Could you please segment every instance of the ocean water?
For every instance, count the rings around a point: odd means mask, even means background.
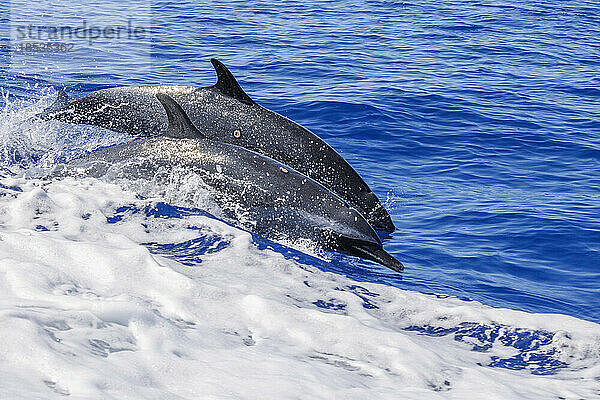
[[[30,7],[24,1],[1,5],[0,80],[0,289],[0,388],[12,398],[46,398],[68,394],[75,398],[262,398],[349,398],[473,398],[485,387],[488,398],[600,399],[600,40],[600,5],[591,1],[365,1],[265,2],[252,0],[208,2],[141,1],[149,40],[110,50],[81,47],[64,58],[13,54],[9,34],[16,15]],[[209,58],[223,60],[253,100],[300,123],[324,139],[350,162],[387,206],[398,229],[384,241],[385,248],[407,266],[401,275],[369,262],[330,254],[324,260],[262,239],[210,217],[201,206],[178,203],[182,186],[140,191],[140,186],[88,179],[47,180],[31,173],[99,147],[130,140],[124,135],[90,128],[27,121],[52,101],[60,87],[76,98],[95,90],[120,85],[147,84],[212,85],[215,79]],[[120,15],[114,2],[104,0],[78,8],[80,15]],[[183,190],[193,198],[194,186]]]

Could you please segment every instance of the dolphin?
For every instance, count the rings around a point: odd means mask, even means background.
[[[295,170],[272,159],[242,147],[205,138],[192,122],[178,103],[167,95],[159,93],[155,96],[166,112],[168,125],[164,135],[137,139],[130,142],[101,149],[71,161],[66,168],[100,177],[109,173],[111,166],[131,178],[152,179],[161,168],[186,170],[199,175],[226,216],[233,224],[271,240],[293,242],[307,240],[321,248],[374,261],[398,272],[403,271],[403,265],[384,250],[380,239],[372,227],[364,217],[342,199],[319,183]],[[65,175],[59,169],[54,175]]]
[[[211,59],[217,75],[217,83],[209,87],[197,87],[168,85],[117,87],[95,91],[70,104],[64,91],[60,91],[57,101],[38,117],[45,119],[54,119],[70,123],[94,125],[111,130],[138,136],[151,137],[166,130],[168,120],[155,94],[165,94],[173,98],[184,110],[202,137],[242,147],[261,154],[285,164],[328,188],[362,213],[376,230],[393,232],[395,227],[389,214],[377,197],[353,168],[331,147],[320,138],[302,126],[257,104],[242,89],[230,71],[219,60]]]

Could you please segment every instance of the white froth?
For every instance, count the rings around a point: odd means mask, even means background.
[[[4,398],[99,398],[130,399],[263,398],[357,398],[450,399],[480,398],[482,392],[490,399],[593,398],[599,396],[600,326],[562,315],[540,315],[490,308],[474,302],[438,298],[375,284],[361,283],[290,260],[273,251],[256,249],[250,235],[211,218],[197,215],[180,218],[156,218],[140,212],[127,214],[119,223],[106,222],[123,204],[141,209],[152,203],[113,185],[90,179],[47,182],[33,179],[3,178],[0,207],[0,384]],[[493,356],[506,357],[519,351],[496,342],[489,351],[475,352],[468,343],[453,340],[452,335],[428,336],[404,329],[411,326],[455,327],[468,322],[556,332],[550,346],[568,366],[551,375],[538,376],[525,369],[517,371],[487,366]],[[229,242],[219,251],[202,255],[201,263],[185,266],[175,259],[153,254],[142,243],[177,243],[210,233]],[[328,308],[317,307],[319,301],[337,306]]]

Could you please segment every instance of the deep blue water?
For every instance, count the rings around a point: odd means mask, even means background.
[[[382,200],[391,199],[390,211],[398,230],[385,242],[385,248],[407,265],[402,276],[364,261],[354,265],[340,259],[332,269],[360,280],[381,282],[411,290],[457,296],[525,311],[563,313],[600,323],[600,4],[590,1],[494,1],[484,2],[434,1],[351,1],[279,2],[243,1],[193,2],[147,2],[151,11],[151,40],[147,51],[116,53],[79,49],[70,60],[63,58],[59,69],[39,72],[39,66],[52,62],[37,57],[15,69],[9,54],[8,28],[12,20],[7,4],[0,5],[2,32],[0,63],[0,86],[14,98],[36,98],[42,87],[63,87],[74,97],[102,88],[118,85],[163,83],[208,86],[215,80],[209,59],[214,56],[225,62],[255,101],[306,126],[338,150],[360,173]],[[100,0],[88,12],[99,12],[108,1]]]

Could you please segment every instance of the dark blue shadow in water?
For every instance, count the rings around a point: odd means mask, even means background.
[[[555,333],[542,330],[531,330],[506,326],[498,324],[487,325],[478,323],[466,322],[455,327],[447,328],[436,327],[427,325],[423,326],[409,326],[406,330],[434,337],[440,337],[454,334],[454,340],[471,345],[472,351],[483,352],[489,351],[496,342],[518,350],[518,354],[508,357],[492,356],[488,366],[504,368],[515,370],[527,370],[536,375],[549,375],[554,374],[560,369],[568,367],[568,364],[557,359],[556,351],[551,345]]]

